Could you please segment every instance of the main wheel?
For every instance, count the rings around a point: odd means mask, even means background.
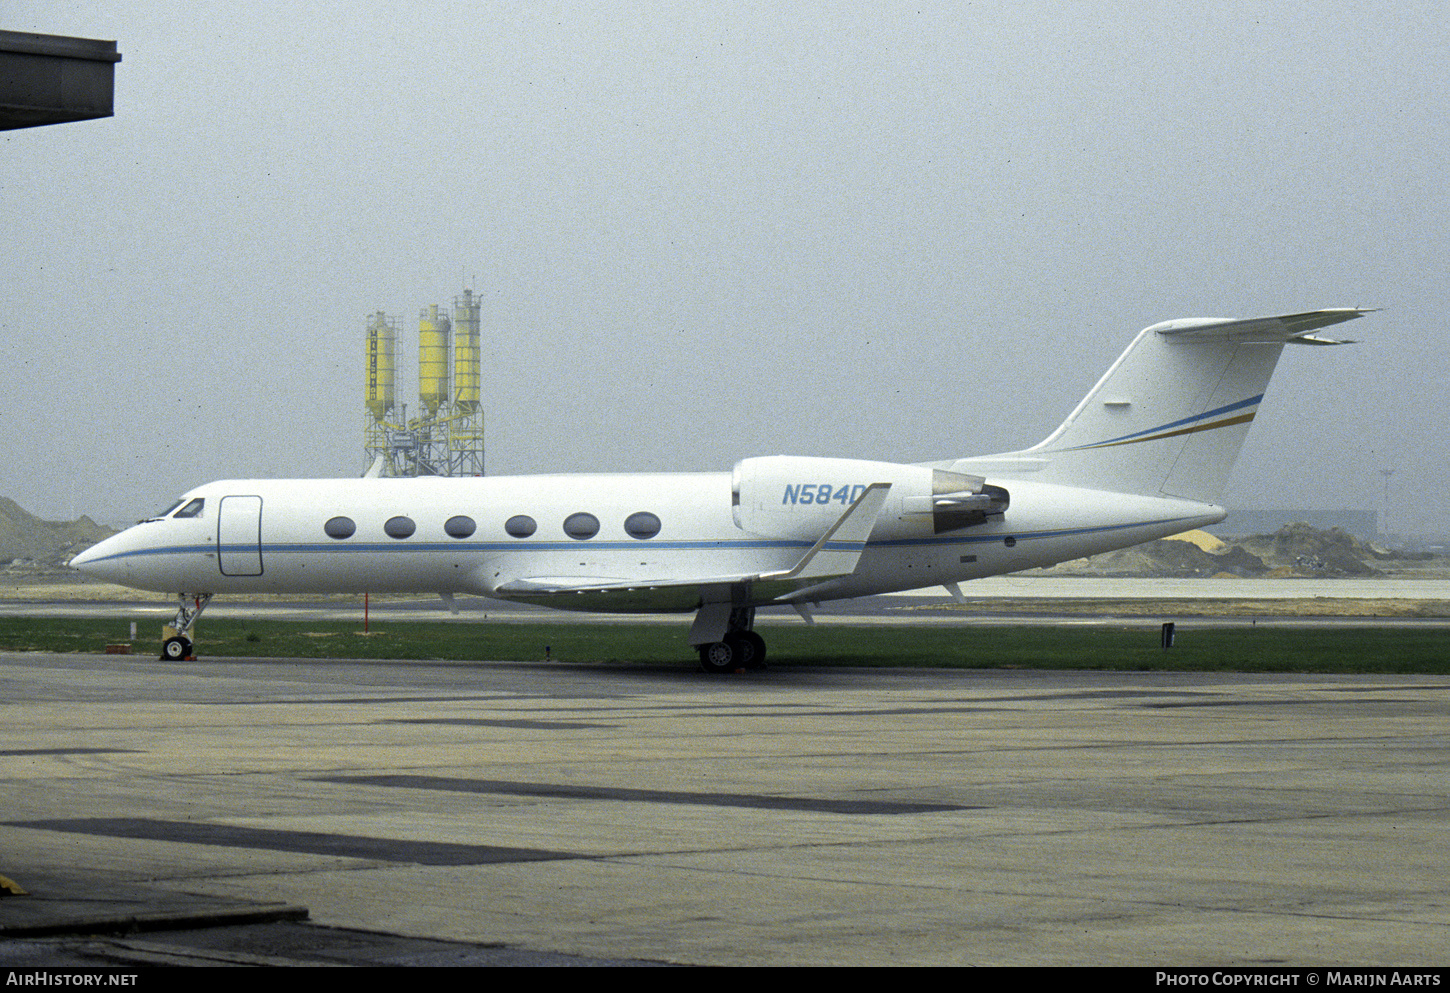
[[[177,661],[186,659],[191,655],[192,644],[188,638],[178,636],[167,639],[164,643],[162,649],[161,660],[168,661]]]
[[[746,631],[738,633],[742,643],[750,645],[750,654],[744,664],[749,668],[764,668],[766,663],[766,645],[763,638],[754,631]]]
[[[757,655],[757,643],[750,632],[729,632],[725,637],[725,641],[730,644],[734,652],[735,668],[755,669],[760,664]]]
[[[728,639],[724,641],[700,645],[699,650],[701,667],[706,673],[719,674],[730,672],[740,665],[736,645]]]

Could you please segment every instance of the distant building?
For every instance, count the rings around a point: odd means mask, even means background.
[[[1230,508],[1226,520],[1203,529],[1218,536],[1242,536],[1273,533],[1288,523],[1302,522],[1322,530],[1337,527],[1363,541],[1373,541],[1379,532],[1376,511],[1359,508],[1335,509],[1286,508],[1278,509]]]

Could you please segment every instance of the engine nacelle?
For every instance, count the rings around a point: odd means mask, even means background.
[[[887,482],[893,485],[872,532],[872,540],[919,537],[978,525],[1006,511],[1009,501],[1007,490],[987,484],[983,478],[913,465],[849,459],[775,456],[745,459],[735,465],[732,478],[734,520],[738,527],[761,536],[815,541],[872,483]]]

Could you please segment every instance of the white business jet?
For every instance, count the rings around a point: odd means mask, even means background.
[[[567,609],[612,612],[695,612],[688,639],[710,673],[764,665],[767,646],[753,627],[757,608],[789,605],[810,621],[812,606],[824,601],[940,585],[961,600],[960,581],[1063,562],[1222,521],[1221,492],[1285,344],[1343,344],[1311,332],[1367,314],[1361,309],[1334,309],[1246,320],[1217,318],[1172,320],[1144,329],[1059,428],[1033,448],[998,455],[915,464],[791,456],[748,458],[723,472],[294,480],[232,480],[209,483],[183,495],[170,509],[88,549],[71,562],[85,573],[134,588],[178,594],[179,610],[161,657],[190,658],[192,625],[214,594],[375,592],[469,594]]]

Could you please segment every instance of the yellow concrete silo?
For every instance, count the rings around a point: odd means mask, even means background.
[[[453,310],[454,349],[453,354],[454,389],[452,409],[448,424],[449,475],[482,475],[484,470],[484,444],[483,413],[481,407],[481,351],[480,346],[481,302],[469,289],[465,289],[460,297],[454,297]]]
[[[469,289],[465,289],[461,297],[455,298],[453,310],[454,358],[453,365],[454,403],[459,412],[471,412],[478,409],[480,402],[480,323],[481,305]]]
[[[390,439],[390,431],[397,426],[390,423],[397,418],[397,358],[398,320],[380,311],[368,317],[365,338],[365,391],[364,446],[365,468],[370,470],[383,459],[382,475],[399,475]]]
[[[420,399],[426,408],[430,417],[436,415],[439,407],[450,401],[449,374],[450,323],[446,314],[440,314],[438,306],[434,304],[420,311],[419,330],[419,379]]]
[[[381,310],[371,317],[366,336],[366,407],[375,421],[383,421],[395,406],[396,371],[394,350],[396,341],[395,327]]]

